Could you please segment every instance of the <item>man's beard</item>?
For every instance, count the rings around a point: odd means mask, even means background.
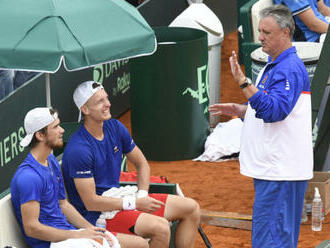
[[[59,149],[63,147],[63,142],[64,141],[55,143],[47,140],[46,145],[52,149]]]

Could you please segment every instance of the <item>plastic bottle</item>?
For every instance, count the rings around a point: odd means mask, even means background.
[[[319,190],[316,186],[315,188],[315,192],[313,201],[312,206],[312,230],[315,231],[321,231],[322,229],[322,206],[323,206],[319,191]]]
[[[102,218],[98,218],[96,222],[95,226],[98,227],[106,228],[106,220]]]
[[[304,223],[308,221],[308,219],[306,207],[306,201],[304,198],[303,210],[302,214],[301,223]]]
[[[323,221],[325,217],[325,211],[324,206],[322,201],[322,209],[321,220]]]

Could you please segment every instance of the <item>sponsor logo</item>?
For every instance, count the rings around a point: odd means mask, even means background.
[[[122,70],[126,68],[129,60],[128,59],[124,59],[124,60],[117,61],[106,64],[100,65],[95,66],[93,72],[93,80],[102,84],[112,75],[113,80],[117,81],[116,82],[115,87],[112,88],[112,96],[116,96],[118,95],[125,94],[130,88],[130,73],[128,72],[123,72]]]
[[[288,80],[286,82],[286,86],[285,88],[288,92],[290,89],[290,84]]]
[[[194,90],[189,87],[184,90],[182,94],[183,95],[185,95],[189,93],[191,97],[198,100],[200,105],[201,104],[205,104],[204,113],[208,113],[209,92],[209,82],[208,67],[209,66],[205,65],[197,68],[198,88],[197,90]]]
[[[23,127],[19,127],[18,130],[16,130],[9,134],[5,137],[0,137],[0,166],[2,167],[8,164],[8,166],[10,162],[16,158],[24,151],[24,147],[21,147],[19,144],[20,140],[22,140],[24,136],[25,132]]]
[[[91,174],[91,173],[90,169],[89,171],[78,171],[75,173],[79,175],[86,174]]]
[[[263,80],[262,79],[262,84],[266,84],[265,83],[268,77],[268,73],[267,76],[266,74]]]

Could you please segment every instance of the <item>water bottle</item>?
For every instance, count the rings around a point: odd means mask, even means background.
[[[98,218],[96,222],[95,226],[98,227],[106,228],[106,220],[103,218]]]
[[[321,220],[323,221],[325,217],[325,210],[323,202],[322,203],[322,209]]]
[[[316,187],[315,186],[315,191],[314,198],[312,204],[312,230],[315,231],[321,231],[322,229],[322,208],[323,206],[319,191],[320,190]]]
[[[303,209],[301,221],[301,223],[304,223],[308,221],[308,219],[306,207],[306,201],[304,198]]]

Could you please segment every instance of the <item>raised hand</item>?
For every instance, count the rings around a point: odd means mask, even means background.
[[[232,74],[236,82],[240,85],[245,81],[245,76],[238,62],[236,53],[234,52],[236,51],[232,51],[232,55],[229,59]]]

